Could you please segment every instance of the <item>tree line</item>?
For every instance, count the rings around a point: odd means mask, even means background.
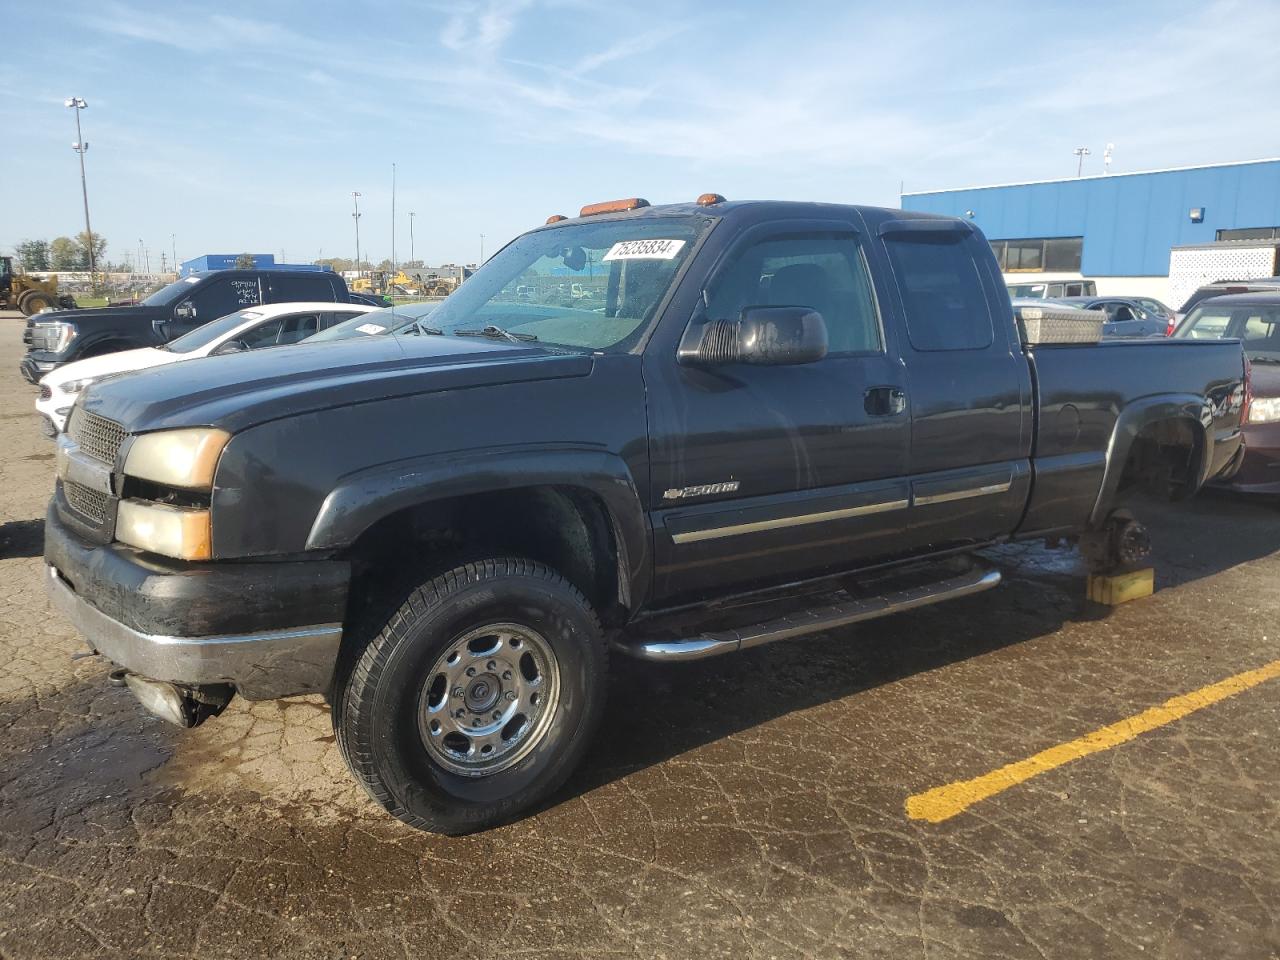
[[[82,231],[74,237],[58,236],[51,241],[43,240],[24,240],[15,246],[16,256],[24,271],[67,271],[88,270],[90,264],[89,249],[90,239],[88,233]],[[93,252],[96,269],[100,271],[116,270],[116,266],[108,263],[105,257],[107,241],[95,232],[92,236]]]

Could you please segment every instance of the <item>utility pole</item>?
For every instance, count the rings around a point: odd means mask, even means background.
[[[352,192],[354,208],[353,216],[355,225],[356,265],[357,278],[361,276],[361,265],[359,235],[359,222],[360,214],[358,208],[358,200],[361,195],[359,192]]]
[[[396,165],[393,161],[392,166],[391,218],[391,273],[393,277],[396,271]]]
[[[96,268],[94,244],[94,239],[90,223],[84,155],[90,145],[84,140],[81,133],[80,111],[87,107],[86,101],[79,97],[71,97],[64,100],[64,106],[74,109],[76,121],[77,139],[72,145],[79,156],[83,201],[86,227],[89,267],[92,285],[94,283],[93,276]]]
[[[1073,150],[1074,155],[1078,158],[1078,163],[1077,178],[1081,177],[1084,158],[1091,155],[1091,151],[1085,146],[1080,146]]]
[[[414,224],[415,212],[409,211],[410,227],[411,253],[410,262],[416,265],[416,260],[414,244]]]
[[[176,234],[171,233],[171,250],[173,257],[172,264],[173,262],[173,268],[176,273],[179,269],[179,264],[176,255]]]

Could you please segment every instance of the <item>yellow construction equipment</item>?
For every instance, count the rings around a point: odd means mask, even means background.
[[[56,277],[40,280],[28,275],[14,272],[11,256],[2,256],[0,260],[0,309],[19,309],[25,316],[30,316],[44,309],[58,306],[75,308],[76,304],[71,296],[59,296]]]

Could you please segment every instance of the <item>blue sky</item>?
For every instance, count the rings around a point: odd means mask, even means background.
[[[1071,175],[1077,144],[1092,148],[1085,172],[1100,172],[1103,146],[1115,142],[1114,172],[1280,155],[1279,2],[1021,3],[708,2],[547,0],[364,3],[288,2],[152,3],[105,1],[7,5],[6,48],[0,67],[5,142],[0,151],[0,248],[83,229],[72,117],[62,99],[82,96],[92,217],[115,260],[144,240],[155,266],[175,233],[180,260],[206,252],[274,252],[295,261],[354,254],[350,191],[362,192],[361,249],[376,260],[391,254],[390,164],[398,166],[398,258],[409,255],[408,210],[416,211],[416,252],[429,262],[473,261],[484,232],[487,252],[553,213],[573,214],[585,202],[640,194],[655,203],[690,199],[710,189],[732,198],[792,198],[897,205],[900,191]]]

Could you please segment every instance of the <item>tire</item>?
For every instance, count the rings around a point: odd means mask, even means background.
[[[577,589],[548,566],[521,558],[495,558],[461,565],[415,588],[377,634],[348,652],[336,678],[332,713],[337,743],[349,769],[368,794],[393,816],[418,829],[454,835],[485,829],[518,817],[558,789],[577,766],[602,715],[607,686],[608,652],[595,612]]]
[[[29,291],[19,300],[19,307],[26,316],[31,316],[43,310],[54,306],[54,299],[47,294],[39,291]]]

